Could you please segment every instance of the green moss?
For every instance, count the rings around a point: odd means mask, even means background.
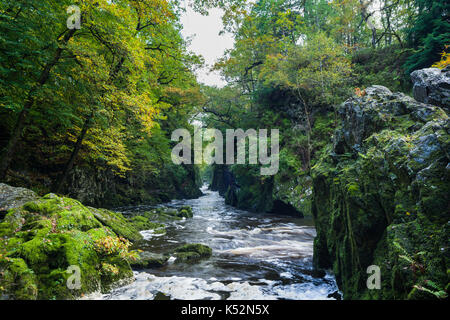
[[[450,262],[448,258],[449,234],[448,217],[449,171],[447,167],[450,144],[448,140],[449,119],[440,109],[420,104],[399,94],[375,99],[368,97],[349,100],[342,107],[344,123],[336,132],[333,144],[312,169],[313,185],[313,199],[312,210],[318,235],[314,242],[314,264],[316,268],[333,268],[338,285],[343,292],[345,299],[418,299],[441,298],[445,296],[449,281],[447,270]],[[368,290],[366,284],[367,277],[366,270],[369,265],[380,265],[382,282],[380,290]]]
[[[136,229],[140,231],[145,230],[153,230],[157,234],[165,234],[166,230],[164,224],[153,222],[151,221],[147,218],[143,216],[134,216],[130,221]]]
[[[177,258],[175,262],[192,262],[197,261],[201,259],[210,257],[212,254],[212,250],[210,247],[200,244],[186,244],[175,249],[174,254]]]
[[[191,207],[189,206],[183,206],[179,208],[178,207],[178,212],[177,216],[180,216],[186,218],[192,218],[193,216],[193,212]]]
[[[89,209],[93,214],[103,225],[107,226],[118,235],[125,238],[129,239],[131,241],[135,241],[142,240],[142,236],[133,224],[128,223],[127,219],[124,218],[122,214],[104,209],[98,209],[89,207]]]
[[[38,293],[37,284],[37,280],[33,270],[28,267],[24,260],[17,258],[11,259],[0,259],[0,273],[3,275],[0,279],[0,296],[6,295],[8,299],[23,300],[33,300],[37,299]]]
[[[132,267],[137,269],[152,268],[156,268],[164,266],[169,258],[167,255],[158,254],[149,252],[140,252],[137,260],[131,264]]]

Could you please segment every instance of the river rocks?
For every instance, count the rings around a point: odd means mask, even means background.
[[[175,249],[173,254],[176,258],[175,263],[186,262],[195,262],[201,259],[210,257],[212,254],[212,250],[210,247],[200,244],[186,244]]]
[[[159,268],[164,266],[169,260],[172,256],[175,257],[175,263],[195,263],[200,261],[201,259],[208,258],[212,255],[212,249],[207,246],[200,244],[186,244],[179,247],[170,252],[162,254],[152,253],[154,252],[143,251],[139,252],[139,254],[136,260],[130,264],[134,269]]]
[[[143,251],[145,252],[140,252],[138,257],[137,260],[131,263],[131,266],[135,269],[156,268],[161,267],[165,265],[169,258],[169,256],[150,252],[147,252]]]
[[[177,215],[178,217],[187,218],[192,218],[193,216],[193,212],[191,207],[189,206],[183,206],[179,208],[178,207],[177,213],[178,211]]]
[[[413,83],[413,91],[414,97],[417,101],[442,107],[448,112],[450,111],[450,68],[449,66],[442,70],[435,68],[430,68],[418,70],[411,73],[411,79]]]
[[[24,188],[17,187],[13,187],[3,183],[0,183],[0,211],[6,211],[10,209],[22,206],[25,203],[29,201],[36,200],[39,196],[31,190]]]
[[[449,227],[449,216],[450,172],[449,168],[450,140],[450,121],[444,110],[433,105],[421,103],[401,93],[391,93],[387,88],[376,86],[365,90],[366,96],[350,98],[339,108],[340,124],[334,135],[334,142],[328,146],[327,152],[312,169],[313,183],[313,199],[312,210],[318,235],[314,242],[314,265],[318,268],[332,268],[344,299],[397,299],[442,298],[448,295],[450,258]],[[369,290],[366,285],[368,276],[367,267],[371,265],[378,265],[381,270],[381,290]]]
[[[123,230],[131,230],[126,221],[120,214],[85,207],[76,200],[49,194],[37,200],[28,202],[22,206],[9,210],[0,226],[0,289],[0,298],[5,299],[72,299],[86,293],[99,290],[107,291],[119,280],[131,280],[133,275],[129,263],[135,259],[135,253],[129,251],[130,243],[124,238],[118,236],[115,232],[125,236],[130,236]],[[80,276],[78,285],[69,278],[77,272]],[[76,284],[68,287],[68,283]],[[119,227],[123,222],[124,226]]]

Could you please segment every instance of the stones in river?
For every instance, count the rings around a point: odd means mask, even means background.
[[[157,268],[162,267],[166,264],[171,256],[175,257],[175,263],[194,263],[200,261],[201,259],[208,258],[212,255],[212,250],[210,247],[200,244],[186,244],[176,248],[173,252],[164,254],[160,254],[149,252],[140,252],[137,260],[130,265],[135,269]]]
[[[158,221],[165,222],[175,220],[180,220],[184,218],[193,218],[193,213],[192,208],[188,206],[183,206],[176,209],[164,208],[156,208],[150,211],[144,213],[142,216],[152,221]]]
[[[212,250],[210,247],[200,244],[186,244],[175,249],[174,254],[176,258],[175,263],[186,262],[195,262],[200,260],[204,258],[209,258],[212,254]]]

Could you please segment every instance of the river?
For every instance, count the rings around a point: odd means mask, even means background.
[[[169,259],[169,264],[162,268],[134,272],[136,280],[132,283],[118,288],[107,294],[91,294],[88,299],[119,300],[173,299],[223,299],[238,300],[293,299],[297,300],[332,299],[330,295],[338,290],[332,275],[328,274],[324,277],[314,277],[312,271],[313,240],[315,236],[315,229],[311,219],[301,219],[264,214],[257,214],[239,210],[225,204],[224,198],[217,193],[203,188],[204,196],[190,200],[176,200],[164,205],[170,207],[188,205],[193,208],[194,218],[169,223],[166,235],[157,236],[145,231],[141,232],[146,239],[143,249],[158,253],[166,252],[185,243],[202,243],[212,248],[213,256],[196,264],[183,264],[171,263],[174,259]],[[147,211],[149,207],[139,206],[120,209],[126,215]]]

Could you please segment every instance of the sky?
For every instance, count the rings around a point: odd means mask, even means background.
[[[228,33],[220,36],[219,33],[222,29],[222,19],[223,11],[219,9],[211,9],[208,16],[202,16],[201,14],[194,12],[191,8],[187,7],[187,11],[181,16],[181,22],[183,26],[182,34],[185,39],[192,38],[191,43],[188,49],[194,53],[202,55],[205,60],[206,67],[201,69],[196,72],[198,81],[208,85],[222,87],[226,84],[221,78],[219,72],[208,72],[211,67],[223,54],[225,50],[233,48],[234,40],[232,35]]]

